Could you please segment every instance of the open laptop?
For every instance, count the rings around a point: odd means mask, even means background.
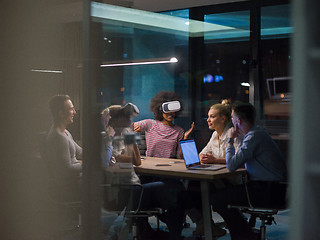
[[[198,170],[217,170],[222,169],[226,167],[225,165],[215,164],[201,164],[199,158],[198,153],[195,142],[194,140],[181,140],[180,143],[184,159],[185,164],[187,168],[187,169]]]

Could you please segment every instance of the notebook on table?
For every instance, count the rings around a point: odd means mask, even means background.
[[[225,165],[217,164],[201,164],[196,146],[195,141],[193,140],[181,140],[180,143],[184,159],[185,164],[187,168],[187,169],[198,170],[217,170],[222,169],[226,167]]]

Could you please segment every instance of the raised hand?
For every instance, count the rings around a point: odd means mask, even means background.
[[[189,135],[193,132],[195,125],[193,121],[190,128],[190,129],[185,132],[184,135],[184,139],[188,139]]]

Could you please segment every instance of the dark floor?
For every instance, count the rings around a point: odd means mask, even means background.
[[[279,214],[275,216],[275,222],[278,224],[267,225],[266,239],[269,240],[283,240],[288,239],[288,234],[289,228],[288,223],[289,225],[289,211],[287,210],[288,211],[284,211],[277,213]],[[196,238],[192,236],[192,232],[193,232],[195,228],[195,224],[193,224],[191,220],[187,218],[187,222],[190,223],[190,228],[185,228],[182,233],[185,238],[185,240],[196,240]],[[223,222],[223,219],[217,213],[213,213],[213,218],[217,224]],[[217,238],[219,240],[229,240],[231,239],[229,234],[227,230],[227,234],[225,236]],[[260,221],[257,221],[256,225],[256,229],[260,227]]]
[[[274,223],[271,225],[267,225],[266,238],[268,240],[284,240],[288,239],[290,211],[288,210],[287,210],[279,212],[275,217],[275,220],[276,224]],[[198,240],[200,236],[193,236],[193,232],[195,229],[195,225],[187,216],[186,222],[189,223],[190,227],[186,228],[183,229],[182,234],[183,235],[185,240]],[[224,225],[223,224],[223,219],[217,213],[213,213],[213,218],[216,223]],[[149,223],[151,224],[153,228],[156,228],[156,218],[154,217],[150,217],[149,219]],[[217,238],[219,240],[227,240],[231,239],[229,234],[227,230],[227,234],[225,236]],[[160,222],[160,230],[167,231],[166,225],[164,223]],[[256,228],[260,228],[260,222],[258,219],[256,223]],[[129,234],[129,238],[123,238],[126,239],[130,239],[131,234]],[[105,215],[105,220],[107,220],[107,215]],[[108,238],[106,237],[106,239],[110,239]]]
[[[132,239],[132,235],[130,231],[126,226],[125,222],[121,216],[119,217],[115,214],[111,214],[103,211],[102,217],[102,221],[105,229],[104,240],[127,240]],[[274,223],[271,225],[267,225],[266,240],[284,240],[288,239],[289,226],[290,210],[280,211],[275,217],[276,224]],[[184,240],[200,240],[199,236],[193,236],[193,232],[195,229],[195,225],[187,216],[186,222],[191,225],[187,228],[183,228],[182,235],[184,236]],[[77,240],[81,239],[81,235],[80,231],[76,231],[64,235],[57,238],[57,240]],[[223,225],[223,220],[217,213],[213,213],[213,218],[216,223]],[[156,228],[156,217],[150,217],[149,220],[150,225],[154,228]],[[217,238],[217,240],[229,240],[231,239],[227,229],[227,233],[225,236]],[[165,224],[160,221],[160,230],[164,231],[168,231]],[[260,221],[257,219],[256,228],[260,228]]]
[[[289,210],[284,211],[280,212],[275,217],[275,222],[278,224],[267,225],[266,235],[266,239],[269,240],[284,240],[288,239],[289,225]],[[187,221],[191,223],[190,225],[191,225],[190,229],[184,229],[183,232],[183,236],[185,236],[185,240],[191,240],[195,239],[192,235],[192,231],[194,230],[195,226],[191,221]],[[214,219],[216,223],[223,222],[223,219],[217,213],[213,213],[213,219]],[[229,240],[231,239],[229,234],[227,230],[227,234],[225,236],[217,238],[219,240]],[[257,220],[256,227],[257,228],[261,227],[260,226],[260,221]]]

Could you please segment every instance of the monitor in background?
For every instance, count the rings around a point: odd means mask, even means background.
[[[266,79],[267,83],[268,92],[269,96],[269,99],[275,100],[279,100],[290,101],[291,99],[290,85],[291,77],[277,77],[275,78],[270,78]]]

